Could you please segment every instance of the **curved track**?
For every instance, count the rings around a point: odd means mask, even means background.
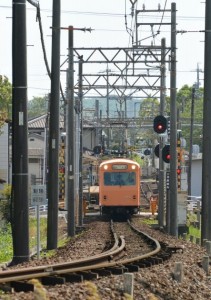
[[[124,236],[119,236],[115,231],[114,223],[111,220],[111,230],[113,237],[113,244],[112,248],[100,254],[86,258],[60,264],[56,264],[52,265],[29,268],[4,271],[0,272],[0,279],[1,289],[9,290],[13,288],[17,291],[23,290],[24,291],[34,290],[33,284],[29,283],[29,279],[39,279],[44,284],[52,285],[59,284],[63,284],[66,282],[80,281],[86,279],[98,278],[100,276],[106,276],[112,274],[121,274],[125,272],[131,272],[138,271],[139,268],[148,267],[154,264],[161,263],[171,255],[171,251],[162,247],[158,241],[143,232],[137,230],[128,220],[128,224],[132,230],[137,235],[149,245],[150,245],[150,250],[143,254],[128,258],[125,258],[124,252],[126,246]]]

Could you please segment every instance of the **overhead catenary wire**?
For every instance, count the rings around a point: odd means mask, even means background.
[[[161,26],[163,22],[164,16],[165,11],[167,3],[168,0],[166,0],[164,5],[164,9],[161,19],[160,25],[157,31],[158,34],[160,31]]]
[[[125,14],[110,13],[102,12],[98,12],[76,11],[67,10],[63,10],[62,9],[61,14],[78,14],[83,15],[83,14],[95,16],[99,16],[114,17],[122,18]],[[190,16],[179,16],[178,14],[177,19],[177,20],[194,21],[192,20],[199,21],[203,21],[204,19],[204,17]],[[11,9],[11,6],[7,5],[0,5],[0,8],[5,9]],[[156,16],[151,16],[147,14],[146,13],[145,18],[159,18]],[[50,9],[41,9],[42,12],[51,12]],[[28,10],[32,10],[34,9],[29,7]],[[33,0],[29,0],[31,1]],[[128,15],[130,15],[129,13]],[[167,16],[166,18],[168,18]]]
[[[97,17],[101,15],[102,16],[104,15],[97,11],[96,10],[98,9],[93,9],[93,11],[89,10],[84,12],[67,10],[62,10],[61,14],[68,14],[68,16],[72,14],[82,15],[86,13]],[[177,15],[177,19],[192,21],[192,20],[196,20],[196,22],[200,21],[204,18],[194,17],[181,17]],[[105,19],[106,18],[110,17],[112,20],[112,18],[117,19],[124,16],[125,15],[120,13],[118,14],[106,13]],[[41,9],[42,19],[47,16],[48,12],[52,12],[51,11],[50,9],[45,9],[39,8]],[[98,28],[100,29],[95,28],[95,31],[117,31],[117,29],[113,28],[109,29],[103,28]],[[35,11],[35,8],[31,6],[33,5],[28,5],[26,9],[28,10]],[[177,31],[177,33],[186,33],[191,31],[186,31],[187,28],[182,28],[185,30],[181,32]],[[8,8],[11,8],[11,6],[3,6],[3,11]],[[144,17],[148,18],[149,16],[150,15],[146,13]],[[165,19],[168,18],[167,14],[166,16],[165,14]],[[29,4],[30,2],[31,4],[32,0],[31,2],[27,0]],[[152,18],[155,18],[155,16],[152,16]],[[163,6],[164,4],[164,0],[162,5]],[[162,16],[159,13],[160,17]],[[45,32],[45,28],[43,28],[44,30]],[[162,33],[164,32],[162,29]],[[197,13],[198,12],[194,13],[197,14]],[[127,14],[128,16],[130,15],[128,14]],[[44,20],[41,21],[44,22]],[[147,34],[145,35],[144,33],[145,37]],[[203,31],[198,31],[201,32]],[[197,33],[192,33],[195,34]]]

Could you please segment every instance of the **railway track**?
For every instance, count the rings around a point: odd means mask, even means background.
[[[158,183],[156,181],[142,180],[141,183],[141,208],[148,209],[150,208],[150,197],[152,196],[154,197],[158,195]]]
[[[127,246],[125,242],[126,237],[124,238],[118,230],[116,230],[117,225],[111,221],[110,225],[110,229],[112,233],[113,245],[103,253],[86,258],[81,259],[68,262],[22,269],[8,270],[0,272],[0,288],[3,290],[10,291],[14,290],[18,292],[21,291],[34,291],[34,285],[29,281],[32,279],[39,279],[43,285],[65,284],[67,282],[72,282],[95,279],[103,276],[107,276],[113,274],[122,274],[125,272],[134,272],[139,270],[139,268],[144,268],[152,266],[152,265],[161,263],[170,257],[172,252],[166,245],[162,244],[162,245],[155,239],[143,232],[136,229],[128,220],[127,224],[130,228],[130,232],[134,232],[140,246],[140,241],[145,242],[149,247],[142,253],[136,251],[132,254],[127,254],[125,249],[129,248],[130,239]]]

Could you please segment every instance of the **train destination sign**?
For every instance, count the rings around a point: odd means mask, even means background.
[[[125,170],[129,167],[127,165],[123,164],[117,164],[115,165],[116,164],[112,165],[112,169],[115,170]]]

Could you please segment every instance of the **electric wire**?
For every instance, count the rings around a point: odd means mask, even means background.
[[[117,17],[124,17],[124,14],[120,14],[96,12],[86,12],[78,11],[62,10],[61,13],[64,14],[77,14],[81,15],[85,14],[93,16],[100,16]],[[204,21],[204,17],[192,16],[179,16],[178,14],[177,18],[178,20],[193,21],[193,20],[198,21]],[[0,8],[5,9],[12,9],[12,7],[11,6],[1,5],[0,4]],[[157,18],[157,17],[146,14],[145,17],[146,18]],[[51,12],[51,10],[49,9],[41,9],[42,12]],[[27,10],[34,10],[34,8],[27,7]],[[166,18],[168,18],[167,16]]]
[[[103,13],[93,12],[82,12],[76,11],[62,10],[62,13],[75,14],[88,14],[96,16],[102,16],[102,15],[110,17],[119,17],[126,16],[123,14]],[[44,59],[45,62],[48,75],[50,78],[50,69],[48,65],[47,58],[44,41],[42,29],[42,24],[41,20],[40,11],[39,11],[37,15],[38,15],[38,20],[40,15],[39,25],[40,27],[40,32],[42,44]],[[182,16],[184,17],[177,16],[177,19],[189,21],[194,21],[192,20],[199,21],[200,21],[204,19],[203,17],[192,17]],[[203,31],[188,31],[182,30],[184,31],[177,31],[177,33],[181,33],[181,34],[189,32],[205,32]],[[0,5],[0,8],[6,9],[10,9],[13,7],[9,6]],[[37,9],[42,11],[43,12],[51,12],[51,10],[49,9],[43,9],[41,10],[39,6]],[[34,3],[36,2],[33,0],[26,0],[30,3],[38,6],[38,3]],[[96,30],[109,31],[118,31],[114,29],[109,30],[100,28],[102,29],[98,29]],[[64,95],[62,91],[62,97],[64,101]],[[146,16],[148,19],[149,16],[145,14],[145,18]],[[167,0],[165,2],[165,8],[166,6]],[[162,19],[163,21],[164,15],[164,14],[163,14]],[[167,18],[168,18],[168,16],[164,17]],[[122,30],[117,30],[120,31],[124,31]],[[32,8],[28,8],[26,9],[30,9]],[[148,37],[144,38],[147,39]],[[154,18],[153,15],[152,18]]]
[[[44,58],[44,62],[46,67],[47,73],[51,81],[51,73],[50,68],[48,62],[46,50],[45,45],[43,31],[41,15],[41,12],[39,2],[36,2],[31,0],[27,0],[29,3],[36,7],[36,13],[37,11],[36,19],[38,20],[39,26],[40,35],[42,50]],[[62,88],[61,81],[60,84],[60,91],[64,105],[66,102],[66,101],[64,93]]]
[[[166,9],[167,1],[169,0],[165,0],[164,9],[163,13],[162,14],[160,25],[157,31],[158,35],[160,33],[160,29],[163,22],[164,16],[164,14]]]

